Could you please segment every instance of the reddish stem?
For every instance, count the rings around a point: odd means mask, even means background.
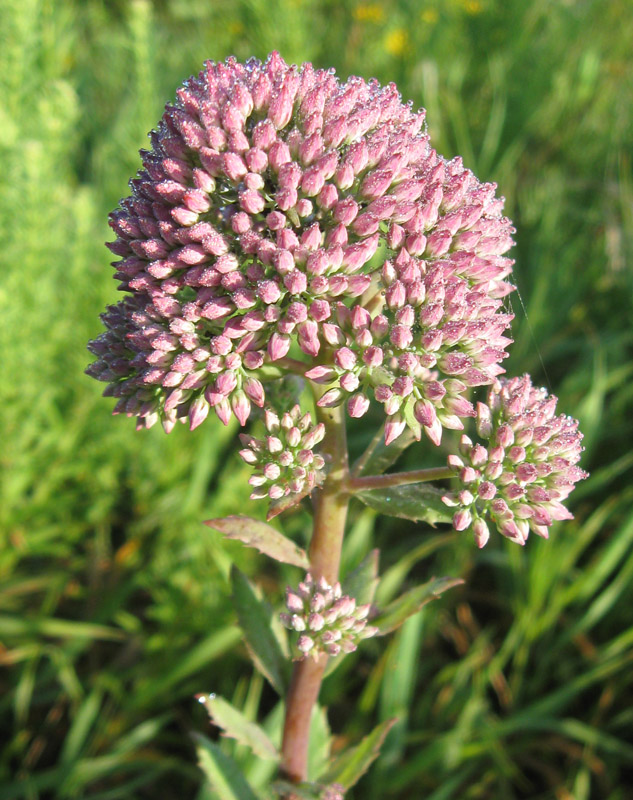
[[[346,483],[348,476],[348,459],[343,408],[317,409],[318,420],[324,423],[326,431],[321,450],[330,463],[330,471],[322,486],[314,493],[314,529],[309,552],[311,573],[315,581],[322,577],[331,585],[338,580],[343,537],[349,501]],[[292,782],[299,783],[307,780],[307,768],[311,714],[318,697],[324,672],[328,659],[325,654],[316,659],[309,657],[295,664],[291,684],[286,701],[286,712],[283,735],[281,770]]]

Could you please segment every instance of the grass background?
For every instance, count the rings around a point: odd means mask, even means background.
[[[109,417],[111,401],[100,398],[101,386],[84,376],[87,340],[100,332],[98,313],[117,297],[109,265],[107,219],[139,165],[138,150],[180,83],[207,59],[259,57],[276,48],[287,58],[398,84],[404,98],[426,107],[432,142],[447,157],[458,153],[482,180],[497,180],[517,229],[514,347],[508,370],[528,372],[559,395],[561,408],[580,418],[587,448],[583,464],[593,475],[573,495],[574,522],[556,528],[549,543],[531,540],[524,550],[497,538],[480,553],[463,537],[383,518],[355,507],[344,563],[353,567],[368,546],[379,546],[392,587],[412,585],[432,574],[462,575],[467,583],[412,619],[387,643],[370,641],[327,680],[323,696],[340,747],[380,720],[399,716],[380,760],[352,797],[440,800],[626,800],[633,795],[633,555],[632,421],[633,68],[633,15],[629,0],[159,0],[0,0],[0,439],[0,667],[0,721],[4,744],[0,758],[0,798],[195,798],[201,782],[189,733],[209,729],[195,692],[221,692],[251,715],[270,713],[274,698],[252,673],[234,626],[227,577],[233,559],[275,598],[294,573],[273,569],[238,545],[223,545],[200,520],[240,510],[260,516],[263,510],[247,499],[246,474],[235,453],[236,428],[208,422],[196,431],[135,433],[130,420]],[[289,516],[284,529],[302,540],[307,517]],[[429,453],[410,452],[410,464],[424,465]],[[359,426],[350,433],[356,447],[367,436]]]

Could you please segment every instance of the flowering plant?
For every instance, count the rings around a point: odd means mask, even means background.
[[[284,797],[341,798],[373,761],[390,725],[383,724],[351,752],[335,757],[319,775],[308,775],[310,721],[325,671],[368,637],[386,634],[458,580],[438,579],[411,590],[385,608],[376,608],[377,558],[371,553],[352,575],[338,575],[349,500],[354,497],[380,511],[432,522],[450,522],[456,531],[471,532],[479,548],[487,543],[491,527],[514,542],[525,544],[530,531],[545,538],[553,521],[571,517],[562,502],[585,473],[578,467],[581,437],[575,420],[556,414],[556,398],[533,386],[529,377],[503,378],[511,315],[504,306],[513,262],[507,255],[514,231],[492,184],[481,184],[458,158],[448,162],[431,149],[423,114],[402,103],[395,86],[352,78],[342,85],[331,71],[286,65],[277,53],[265,61],[209,63],[184,85],[151,136],[152,150],[142,152],[143,166],[110,222],[118,238],[108,246],[120,259],[113,264],[125,298],[102,315],[106,331],[89,345],[97,358],[87,372],[108,384],[104,394],[118,398],[114,412],[137,417],[139,428],[161,423],[167,433],[180,421],[195,429],[213,412],[226,425],[233,415],[242,427],[257,415],[263,419],[263,438],[243,433],[241,456],[252,468],[252,498],[268,501],[268,519],[310,498],[315,518],[307,554],[267,523],[238,516],[208,522],[212,527],[302,571],[296,590],[289,586],[278,626],[247,579],[234,569],[234,600],[244,637],[256,665],[286,702],[281,748],[221,698],[202,697],[215,724],[259,755],[280,762],[280,779],[271,790]],[[479,442],[464,435],[445,467],[384,474],[406,447],[424,437],[436,450],[446,430],[461,431],[473,417]],[[384,410],[384,423],[355,467],[349,468],[345,416],[363,417],[373,405]],[[290,411],[274,385],[290,375],[306,389]],[[231,772],[234,797],[260,797],[237,771]],[[205,739],[200,757],[220,769],[226,756]],[[473,404],[470,394],[479,386],[488,386],[487,401]],[[427,485],[433,480],[451,481],[441,489]]]

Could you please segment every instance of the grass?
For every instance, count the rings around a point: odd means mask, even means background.
[[[480,554],[458,537],[355,510],[344,563],[353,566],[366,546],[379,546],[394,590],[436,574],[462,575],[467,583],[412,619],[385,647],[371,640],[328,679],[323,694],[340,744],[358,737],[377,721],[399,716],[380,760],[353,797],[491,800],[627,800],[633,775],[631,670],[633,665],[632,362],[631,306],[633,225],[631,40],[633,24],[627,0],[552,2],[548,0],[385,0],[381,3],[319,0],[132,0],[67,0],[0,0],[0,164],[0,246],[4,276],[0,286],[0,422],[2,438],[0,497],[0,601],[1,725],[7,742],[0,757],[0,799],[195,797],[200,782],[190,733],[209,729],[193,694],[211,690],[224,694],[251,716],[272,712],[272,697],[251,671],[240,647],[228,596],[228,570],[233,559],[251,575],[264,565],[237,544],[221,544],[200,521],[241,509],[262,515],[247,498],[244,472],[235,455],[235,428],[207,423],[194,433],[134,432],[130,421],[112,417],[98,385],[84,376],[86,341],[99,333],[98,313],[116,297],[105,247],[107,219],[139,164],[137,151],[178,85],[207,58],[262,56],[277,48],[286,58],[397,83],[404,97],[426,107],[436,149],[448,156],[459,153],[480,178],[498,182],[517,227],[514,374],[527,370],[559,394],[562,408],[580,418],[587,448],[583,465],[593,476],[574,494],[575,521],[555,529],[551,542],[530,542],[525,550],[495,540]],[[273,595],[281,593],[287,574],[266,570],[260,580]],[[283,524],[301,539],[306,518],[296,514]],[[356,446],[365,435],[358,427],[350,433]],[[411,467],[425,457],[412,451]]]

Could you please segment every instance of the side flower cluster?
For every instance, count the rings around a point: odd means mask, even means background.
[[[337,583],[331,586],[322,578],[315,582],[309,572],[296,590],[286,589],[286,606],[289,613],[280,613],[280,618],[285,627],[298,634],[295,644],[300,660],[309,654],[315,657],[323,653],[334,656],[355,651],[360,640],[375,635],[379,629],[366,624],[370,608],[369,604],[357,606],[354,598],[342,594],[341,585]]]
[[[483,547],[489,539],[489,522],[493,523],[502,535],[520,544],[525,544],[530,530],[546,539],[553,521],[573,518],[563,504],[577,482],[588,476],[578,465],[582,450],[578,421],[564,415],[555,415],[557,398],[533,386],[528,375],[519,378],[496,381],[489,393],[488,404],[479,403],[477,407],[477,432],[487,445],[474,443],[466,436],[461,437],[460,456],[449,456],[448,462],[461,484],[461,489],[444,497],[445,504],[456,509],[453,519],[453,527],[459,531],[472,529],[479,547]]]
[[[289,411],[283,414],[281,418],[272,410],[266,409],[264,416],[266,429],[269,435],[262,440],[246,434],[239,434],[244,448],[239,454],[246,463],[255,467],[255,471],[249,479],[250,485],[254,487],[251,498],[256,499],[267,497],[274,500],[290,495],[305,495],[323,480],[325,463],[321,455],[313,452],[314,447],[324,439],[325,429],[322,423],[313,426],[310,413],[303,414],[298,404]]]
[[[116,256],[115,276],[128,296],[101,316],[107,331],[89,345],[97,360],[87,369],[90,375],[109,384],[105,392],[119,399],[114,412],[138,417],[142,427],[161,421],[168,432],[179,419],[196,428],[212,409],[225,424],[233,414],[244,426],[253,405],[265,405],[264,378],[289,369],[289,348],[304,361],[293,369],[309,369],[315,356],[331,370],[312,377],[332,384],[321,403],[332,405],[345,402],[352,417],[364,414],[372,397],[386,407],[388,440],[394,438],[407,426],[439,443],[442,427],[462,428],[461,419],[475,413],[464,395],[469,386],[491,383],[500,372],[508,339],[502,334],[512,318],[501,309],[501,298],[513,288],[506,280],[514,263],[503,255],[512,245],[512,227],[492,184],[481,184],[457,157],[448,163],[430,147],[423,114],[402,103],[395,86],[353,78],[341,84],[331,71],[315,70],[311,65],[289,66],[275,53],[265,61],[207,63],[201,73],[187,81],[151,136],[151,149],[142,152],[143,168],[130,183],[132,193],[109,218],[117,238],[109,246]]]

